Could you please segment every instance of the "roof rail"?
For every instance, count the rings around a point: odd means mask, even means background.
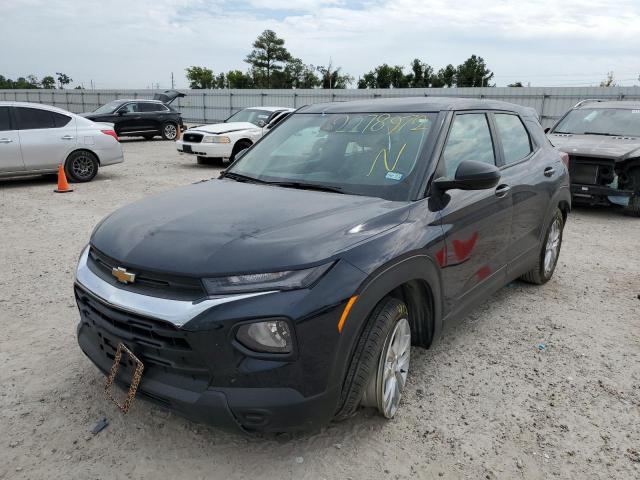
[[[571,108],[575,108],[574,109],[579,107],[586,103],[595,102],[603,102],[606,100],[602,99],[585,99],[580,101]]]

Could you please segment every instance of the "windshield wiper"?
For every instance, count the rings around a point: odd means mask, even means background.
[[[596,132],[584,132],[583,134],[588,135],[592,135],[609,136],[615,136],[615,135],[610,133]]]
[[[253,177],[237,173],[225,171],[220,174],[219,178],[228,178],[240,182],[264,183],[268,183]]]
[[[321,191],[344,194],[346,193],[343,189],[339,187],[329,186],[311,183],[298,182],[294,181],[286,181],[282,182],[264,182],[270,185],[274,185],[283,187],[288,188],[293,188],[307,190],[312,190]]]

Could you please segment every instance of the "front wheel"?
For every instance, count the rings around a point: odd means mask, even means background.
[[[168,140],[175,140],[177,136],[178,128],[176,124],[171,122],[166,122],[168,123],[163,124],[161,132],[163,139]]]
[[[65,172],[71,181],[80,183],[91,181],[96,175],[98,171],[99,165],[97,157],[93,153],[86,151],[77,151],[70,154],[65,163]]]
[[[631,196],[628,204],[624,209],[624,213],[630,216],[640,217],[640,191]]]
[[[392,418],[396,413],[406,382],[409,366],[411,339],[411,332],[406,304],[399,300],[387,297],[378,304],[371,314],[356,347],[345,380],[336,419],[339,420],[350,417],[360,405],[376,408],[385,418]]]
[[[537,262],[534,268],[522,276],[521,279],[530,283],[541,285],[549,281],[553,274],[555,269],[561,248],[564,223],[564,219],[561,211],[557,209],[546,231]]]

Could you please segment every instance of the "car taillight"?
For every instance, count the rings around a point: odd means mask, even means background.
[[[119,139],[115,131],[113,130],[101,130],[102,133],[108,135],[112,136],[116,141],[119,141]]]
[[[565,152],[560,152],[561,159],[567,168],[569,168],[569,154]]]

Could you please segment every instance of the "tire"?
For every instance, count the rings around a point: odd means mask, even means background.
[[[71,153],[65,162],[65,173],[69,180],[75,183],[89,182],[98,174],[99,164],[97,157],[91,152],[85,150],[81,150]]]
[[[237,142],[236,143],[232,149],[232,153],[230,157],[229,162],[231,163],[235,161],[235,156],[241,151],[252,146],[251,142],[246,140],[242,140]]]
[[[561,211],[557,208],[555,213],[545,232],[544,240],[541,246],[536,265],[533,269],[521,276],[521,280],[534,284],[541,285],[549,281],[554,272],[560,252],[561,248],[564,223],[564,219]],[[547,259],[547,255],[551,255],[551,258]]]
[[[161,132],[162,138],[166,140],[176,140],[178,133],[178,127],[176,123],[172,122],[166,122],[162,125]]]
[[[632,195],[627,206],[625,206],[623,211],[627,215],[636,217],[640,217],[640,193],[636,193]]]
[[[406,324],[408,335],[408,342],[407,349],[410,350],[411,337],[408,319],[408,311],[404,302],[386,296],[376,307],[371,314],[358,342],[354,353],[344,382],[338,410],[335,416],[335,420],[342,420],[352,416],[362,401],[364,406],[374,406],[384,417],[391,418],[395,413],[400,398],[399,396],[392,411],[387,411],[380,407],[376,392],[376,385],[380,380],[380,376],[385,365],[386,354],[391,344],[392,339],[394,333],[400,325]],[[405,384],[409,359],[407,355],[406,369],[404,373],[404,382],[399,386],[400,397]]]
[[[143,138],[148,141],[153,140],[155,136],[156,135],[144,135]]]

